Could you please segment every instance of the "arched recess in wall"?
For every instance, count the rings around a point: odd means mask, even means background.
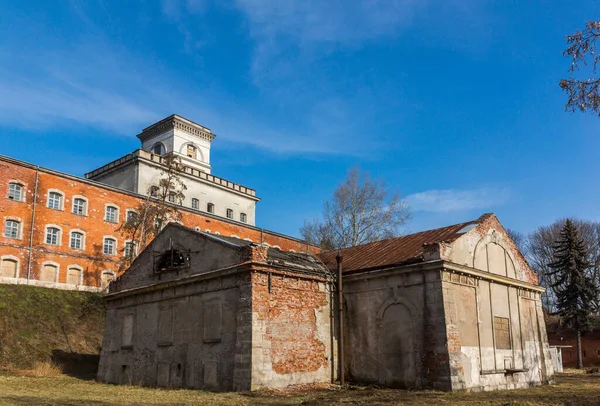
[[[518,263],[505,241],[499,237],[498,233],[494,232],[484,236],[478,241],[473,254],[473,267],[491,273],[516,279],[523,280],[523,270],[519,268]]]
[[[380,364],[378,381],[382,384],[391,387],[408,388],[414,388],[419,387],[420,366],[421,340],[418,333],[422,320],[421,313],[410,300],[397,296],[387,300],[381,305],[377,314],[378,337],[379,341],[378,358]]]
[[[195,144],[191,142],[185,142],[181,147],[179,152],[183,155],[188,156],[189,156],[188,152],[188,146],[195,148],[195,159],[202,162],[205,162],[204,157],[202,153],[202,150]]]

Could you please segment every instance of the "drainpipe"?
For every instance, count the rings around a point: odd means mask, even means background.
[[[30,227],[29,250],[28,264],[27,277],[27,284],[29,284],[31,272],[32,260],[33,238],[34,227],[36,210],[38,189],[39,171],[39,166],[36,166],[36,173],[34,191],[33,203],[31,223]]]
[[[338,285],[337,283],[338,303],[338,325],[339,329],[338,338],[338,348],[339,370],[340,385],[345,385],[344,360],[344,328],[343,305],[342,271],[342,256],[339,252],[336,257],[337,265],[337,277]]]

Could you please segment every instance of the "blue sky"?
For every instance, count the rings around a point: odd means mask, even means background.
[[[569,61],[562,56],[565,36],[584,26],[586,21],[600,18],[598,2],[447,0],[345,0],[318,1],[252,0],[222,1],[199,0],[19,2],[0,0],[0,153],[79,176],[140,146],[135,135],[144,127],[174,112],[207,126],[216,133],[211,160],[215,175],[255,188],[262,199],[257,208],[257,225],[296,236],[303,221],[319,215],[323,204],[351,166],[358,164],[407,198],[414,217],[405,230],[411,232],[474,218],[493,210],[506,226],[525,233],[565,215],[600,221],[600,119],[591,115],[564,113],[565,98],[557,83],[568,74]]]

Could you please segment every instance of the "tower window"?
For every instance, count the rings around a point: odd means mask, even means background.
[[[15,239],[20,238],[20,232],[21,224],[19,221],[13,220],[7,220],[6,222],[5,233],[5,237],[9,238],[13,238]]]
[[[207,212],[210,213],[214,213],[215,207],[213,203],[207,203]]]
[[[48,204],[48,208],[50,208],[56,210],[61,210],[62,208],[62,202],[63,196],[59,193],[55,192],[51,192],[49,193]]]
[[[23,187],[21,184],[15,183],[9,183],[9,188],[8,199],[9,199],[17,201],[23,201]]]
[[[244,223],[248,222],[247,221],[247,215],[244,213],[240,213],[240,221]]]
[[[56,227],[48,227],[46,231],[46,241],[45,239],[46,244],[55,245],[59,245],[60,239],[60,229]]]
[[[103,254],[108,255],[113,255],[115,254],[115,250],[116,242],[113,238],[104,238],[103,249]]]
[[[230,219],[233,219],[233,210],[231,209],[227,209],[226,212],[226,217]]]
[[[191,207],[194,209],[198,210],[199,208],[199,200],[195,198],[193,198],[191,202]]]
[[[165,148],[163,144],[162,143],[158,143],[154,145],[152,149],[152,153],[158,155],[164,155],[165,153]]]
[[[197,155],[197,150],[195,146],[190,144],[188,144],[187,147],[187,156],[192,158],[196,159]]]

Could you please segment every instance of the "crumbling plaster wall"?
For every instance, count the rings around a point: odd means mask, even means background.
[[[331,382],[333,372],[332,361],[335,343],[332,339],[331,285],[325,278],[304,276],[287,272],[273,272],[267,269],[252,273],[252,390],[264,387],[284,387],[288,385]]]
[[[346,337],[345,341],[346,363],[346,372],[349,380],[357,382],[379,384],[389,386],[411,388],[434,388],[447,390],[451,388],[446,345],[446,334],[440,275],[440,271],[398,270],[364,275],[347,276],[344,280],[344,299],[346,307]]]

